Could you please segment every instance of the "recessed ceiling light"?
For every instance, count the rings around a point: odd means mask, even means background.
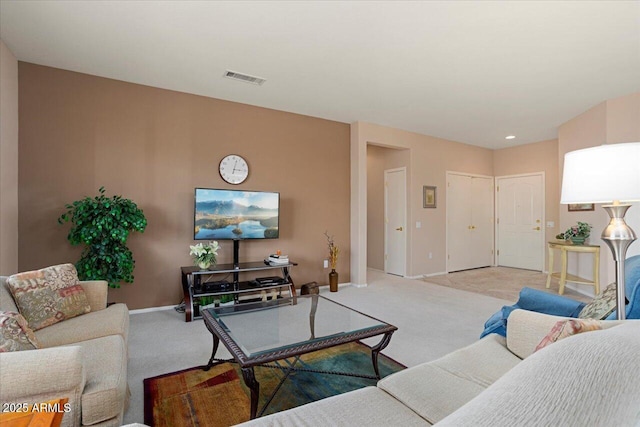
[[[506,136],[505,139],[510,140],[514,139],[517,137],[514,135],[508,135],[510,136]]]

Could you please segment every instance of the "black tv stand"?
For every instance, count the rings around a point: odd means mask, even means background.
[[[189,322],[202,317],[199,308],[199,298],[212,296],[233,295],[235,305],[245,302],[238,297],[244,294],[252,298],[257,293],[256,297],[260,299],[260,293],[268,293],[275,292],[279,293],[283,290],[291,296],[296,296],[296,291],[293,281],[289,274],[289,268],[298,265],[292,262],[280,265],[269,265],[261,261],[227,264],[218,264],[207,270],[201,270],[196,266],[181,267],[185,307],[185,321]],[[239,276],[243,273],[258,272],[270,270],[267,274],[277,273],[273,270],[280,270],[282,279],[269,283],[260,284],[254,280],[239,281]],[[215,280],[215,274],[219,278],[229,274],[233,275],[233,280],[229,285],[223,284],[223,280]],[[234,250],[236,245],[234,240]]]
[[[240,240],[237,239],[233,240],[233,262],[234,268],[239,268],[239,241]]]

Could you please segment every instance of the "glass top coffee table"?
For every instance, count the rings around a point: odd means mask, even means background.
[[[207,370],[216,364],[230,361],[215,358],[220,340],[230,352],[234,361],[240,365],[244,381],[251,392],[251,419],[256,417],[258,408],[259,386],[254,374],[254,367],[279,360],[295,357],[292,367],[287,368],[281,384],[295,368],[295,363],[301,355],[315,351],[383,334],[381,341],[371,348],[372,359],[375,376],[335,372],[335,374],[357,376],[379,379],[378,353],[387,346],[396,327],[318,295],[306,295],[268,301],[213,308],[203,310],[203,318],[206,326],[213,336],[213,348],[211,357],[204,369]],[[261,414],[272,399],[272,395],[260,412]]]

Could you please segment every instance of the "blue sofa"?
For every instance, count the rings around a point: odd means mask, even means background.
[[[485,328],[480,337],[493,333],[506,336],[506,327],[508,318],[511,312],[516,309],[523,309],[553,315],[576,318],[586,304],[569,298],[535,289],[524,287],[519,294],[519,298],[515,305],[505,306],[489,318],[485,324]],[[640,319],[640,255],[628,258],[625,262],[625,292],[628,302],[626,306],[626,319]],[[606,320],[612,320],[617,318],[615,310]]]

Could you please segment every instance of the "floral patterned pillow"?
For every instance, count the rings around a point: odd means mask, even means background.
[[[73,264],[62,264],[39,270],[21,273],[11,276],[7,280],[7,284],[13,296],[19,310],[33,330],[38,330],[64,320],[90,312],[90,305],[82,287],[78,283],[77,272]]]
[[[585,319],[589,318],[592,319],[605,319],[616,309],[617,305],[616,295],[617,289],[616,283],[615,282],[608,285],[602,293],[596,297],[580,311],[578,318]]]
[[[551,330],[541,341],[537,346],[534,351],[535,352],[543,348],[560,340],[579,333],[598,330],[602,329],[602,325],[601,321],[593,319],[570,319],[566,320],[562,320],[557,322]]]
[[[36,338],[33,332],[29,327],[24,317],[16,312],[0,312],[0,352],[5,352],[37,349],[39,346]]]

